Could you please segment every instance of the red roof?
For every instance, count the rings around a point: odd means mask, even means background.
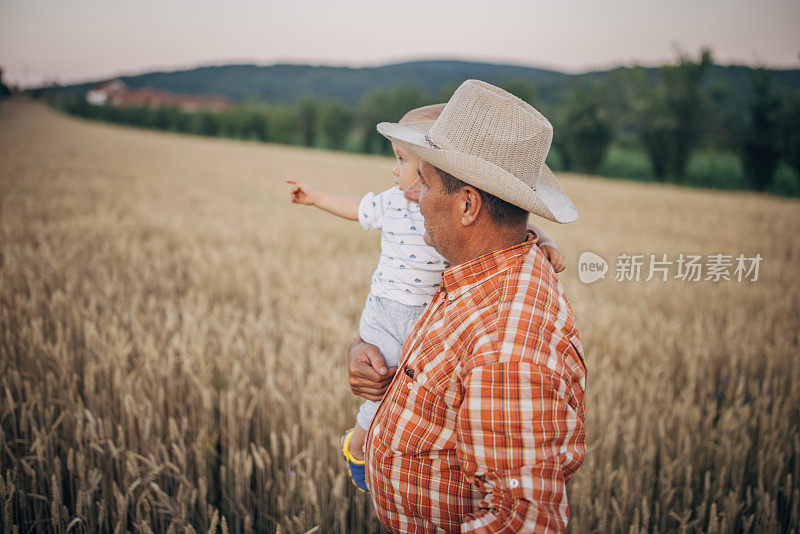
[[[219,110],[228,109],[233,106],[233,102],[226,97],[214,96],[190,95],[175,94],[167,91],[146,88],[136,89],[130,89],[117,79],[97,85],[90,92],[105,92],[109,104],[120,106],[133,105],[156,106],[174,106],[184,110],[191,111],[199,109],[214,109]]]

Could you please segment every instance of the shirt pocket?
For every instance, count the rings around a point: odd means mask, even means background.
[[[417,380],[407,374],[403,378],[402,402],[405,409],[396,417],[398,426],[408,430],[401,433],[406,438],[401,442],[396,444],[400,451],[415,457],[440,458],[455,450],[455,421],[458,411],[447,401],[452,397],[447,393],[451,390],[445,384],[452,383],[448,378],[438,377],[444,385],[437,385],[433,378]]]
[[[413,379],[416,386],[425,390],[436,397],[443,397],[445,393],[451,386],[453,381],[456,380],[461,358],[456,350],[445,346],[444,350],[422,350],[420,356],[409,362],[404,371],[406,375]]]
[[[403,369],[409,394],[414,396],[415,410],[427,428],[448,428],[454,425],[455,416],[463,398],[463,386],[459,377],[461,357],[455,350],[444,350],[423,352],[424,356],[409,361]]]

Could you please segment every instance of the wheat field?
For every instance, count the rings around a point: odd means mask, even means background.
[[[346,385],[345,348],[354,335],[378,252],[378,234],[307,207],[289,205],[285,178],[298,178],[343,193],[377,192],[391,186],[391,159],[130,129],[65,117],[39,103],[21,100],[0,102],[0,523],[4,532],[380,532],[368,499],[349,485],[337,445],[359,402]],[[560,180],[581,211],[577,222],[563,226],[542,223],[566,252],[569,268],[560,275],[580,328],[588,366],[587,430],[589,445],[585,463],[570,484],[571,532],[799,532],[800,524],[800,202],[747,193],[725,193],[566,175]],[[764,259],[756,282],[615,281],[613,263],[619,254],[760,254]],[[612,263],[607,279],[585,285],[577,277],[577,257],[589,249]]]

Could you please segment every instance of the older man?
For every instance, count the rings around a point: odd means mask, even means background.
[[[367,478],[375,508],[383,524],[393,532],[508,532],[561,531],[568,522],[568,506],[565,486],[583,461],[585,450],[584,411],[586,369],[577,327],[563,289],[551,267],[525,229],[529,211],[559,223],[575,220],[578,212],[544,162],[552,139],[552,128],[546,119],[527,103],[494,86],[471,79],[460,86],[436,122],[405,125],[383,123],[378,126],[380,133],[420,157],[420,209],[425,219],[425,240],[453,265],[443,273],[441,289],[407,338],[400,366],[386,390],[390,374],[376,349],[356,341],[350,352],[351,388],[364,398],[384,398],[368,432],[366,448]]]

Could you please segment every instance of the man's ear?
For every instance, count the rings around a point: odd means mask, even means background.
[[[472,186],[466,186],[461,190],[462,200],[460,204],[461,210],[461,222],[463,226],[468,226],[474,223],[477,219],[482,208],[482,198],[479,192]]]

